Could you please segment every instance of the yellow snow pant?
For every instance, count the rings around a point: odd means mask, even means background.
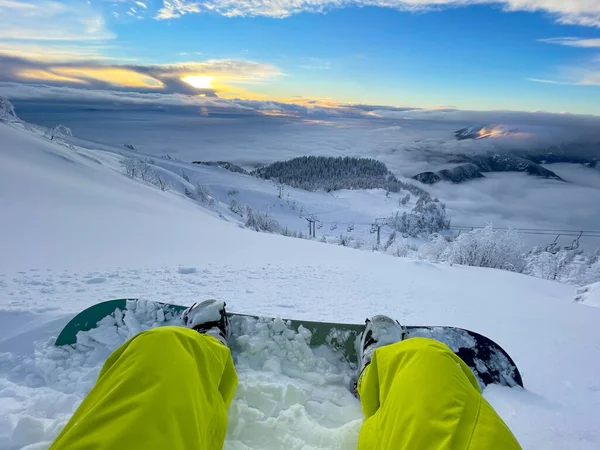
[[[477,380],[468,366],[443,343],[426,338],[412,338],[375,350],[370,364],[363,372],[359,380],[358,389],[365,418],[359,437],[359,450],[375,449],[412,450],[439,450],[443,449],[462,450],[516,450],[521,448],[510,430],[481,394]]]
[[[227,409],[234,394],[237,378],[229,349],[212,337],[182,327],[162,327],[140,333],[116,350],[105,363],[95,385],[52,445],[50,450],[149,450],[158,449],[178,450],[219,449],[223,446],[227,425]],[[372,362],[363,372],[359,385],[362,406],[366,419],[360,432],[359,449],[430,450],[448,449],[455,450],[480,449],[511,450],[520,448],[510,431],[480,394],[477,382],[470,370],[448,347],[436,341],[414,338],[375,350]]]
[[[192,450],[204,449],[213,450],[222,448],[227,428],[227,410],[233,397],[238,380],[229,349],[214,338],[183,327],[161,327],[140,333],[118,348],[106,361],[94,386],[50,448],[54,450],[133,450],[137,449]]]

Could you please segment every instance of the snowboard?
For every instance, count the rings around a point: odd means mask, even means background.
[[[492,340],[478,333],[464,329],[446,326],[405,326],[409,337],[423,337],[435,339],[446,344],[472,369],[482,386],[497,384],[510,387],[519,386],[523,387],[523,382],[518,368],[507,352]],[[351,363],[357,363],[356,340],[364,328],[364,324],[333,323],[290,319],[283,319],[288,328],[297,330],[302,326],[311,332],[310,343],[311,347],[326,345],[340,353]],[[77,333],[94,329],[100,321],[110,316],[122,319],[127,310],[134,310],[138,304],[138,299],[115,299],[95,304],[76,315],[62,330],[55,342],[56,346],[73,345],[77,343]],[[187,307],[164,303],[156,303],[152,313],[156,315],[158,326],[161,322],[177,320]],[[247,318],[259,319],[259,316],[231,313],[227,313],[231,320]]]

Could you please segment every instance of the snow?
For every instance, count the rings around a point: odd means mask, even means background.
[[[600,345],[600,310],[574,302],[575,287],[499,270],[433,264],[241,229],[237,220],[222,209],[208,209],[174,191],[165,192],[122,175],[120,156],[110,152],[63,147],[17,127],[0,124],[0,374],[0,450],[47,448],[93,384],[105,358],[132,334],[153,326],[176,323],[178,319],[156,309],[153,300],[186,305],[212,297],[227,302],[228,310],[276,317],[360,323],[373,314],[387,314],[407,325],[450,325],[470,329],[492,338],[513,357],[523,376],[526,389],[489,386],[483,392],[517,436],[525,449],[596,449],[600,447]],[[239,337],[232,345],[240,381],[231,409],[226,448],[355,448],[362,418],[360,406],[347,387],[350,370],[332,350],[309,348],[307,330],[288,330],[285,321],[248,320],[233,324]],[[80,335],[80,345],[76,349],[54,347],[54,339],[70,318],[85,307],[109,298],[142,298],[150,301],[132,313],[105,320],[99,328]],[[183,167],[194,177],[212,177],[211,184],[225,191],[245,183],[254,187],[245,192],[260,192],[266,185],[242,175],[238,184],[226,184],[233,176],[217,168],[195,168],[173,161],[173,175]],[[307,194],[302,200],[308,207],[313,200],[336,202],[325,194]]]

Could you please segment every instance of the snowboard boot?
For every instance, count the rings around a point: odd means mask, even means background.
[[[384,315],[377,315],[365,320],[365,329],[357,336],[355,344],[359,367],[360,367],[358,380],[354,385],[354,393],[358,398],[357,385],[366,366],[370,364],[373,354],[376,349],[386,345],[394,344],[407,338],[409,331],[396,320]]]
[[[184,326],[195,330],[200,333],[209,335],[214,337],[227,346],[227,340],[229,336],[229,321],[225,307],[225,302],[210,299],[199,303],[195,303],[189,308],[182,313],[182,319]]]

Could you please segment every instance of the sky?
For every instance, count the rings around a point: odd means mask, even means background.
[[[84,98],[90,90],[126,91],[157,95],[182,95],[283,102],[335,108],[345,104],[389,105],[403,107],[563,112],[600,115],[600,0],[201,0],[96,0],[82,1],[48,0],[40,1],[0,0],[0,82],[77,88]]]

